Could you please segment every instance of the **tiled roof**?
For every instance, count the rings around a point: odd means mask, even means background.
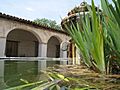
[[[38,24],[35,23],[35,22],[28,20],[27,20],[13,16],[5,14],[4,14],[0,12],[0,16],[1,18],[5,18],[10,20],[20,22],[26,24],[28,24],[36,28],[42,28],[46,30],[60,33],[66,34],[69,35],[67,33],[61,30],[58,30],[54,28],[49,27],[45,25],[40,24],[42,25]]]

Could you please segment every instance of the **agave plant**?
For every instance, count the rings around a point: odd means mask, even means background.
[[[87,66],[97,68],[95,69],[101,72],[101,73],[105,73],[105,67],[104,54],[104,50],[103,46],[104,48],[103,37],[103,30],[101,22],[101,18],[99,10],[97,11],[96,11],[94,3],[94,1],[92,0],[92,9],[91,7],[87,5],[87,7],[89,11],[89,13],[84,15],[83,17],[83,15],[79,15],[80,19],[80,21],[75,22],[71,22],[71,25],[67,24],[64,25],[66,29],[70,35],[73,39],[76,44],[76,45],[80,51],[84,59],[85,64],[87,64]],[[82,26],[81,23],[78,22],[82,22]]]

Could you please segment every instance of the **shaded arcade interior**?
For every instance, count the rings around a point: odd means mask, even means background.
[[[42,41],[38,39],[36,35],[31,32],[30,32],[26,30],[17,29],[10,31],[7,36],[6,43],[6,49],[5,53],[6,57],[39,57],[39,55],[37,54],[41,53],[43,52],[38,51],[42,48],[40,46],[42,42],[40,42]],[[48,40],[46,47],[47,45],[47,49],[46,56],[48,57],[55,58],[59,58],[60,56],[60,46],[61,42],[60,41],[57,37],[53,36]]]

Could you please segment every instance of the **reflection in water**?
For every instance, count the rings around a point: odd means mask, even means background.
[[[4,89],[5,88],[16,86],[24,84],[28,82],[34,82],[42,79],[43,80],[47,79],[43,73],[39,71],[44,70],[45,70],[47,66],[48,67],[53,66],[53,65],[58,64],[62,64],[63,62],[62,63],[59,61],[54,61],[56,60],[52,61],[40,60],[41,61],[37,60],[33,61],[19,60],[15,61],[17,60],[1,60],[0,58],[0,90]]]
[[[37,78],[36,78],[38,74],[38,67],[37,63],[39,62],[35,61],[29,61],[31,62],[23,61],[5,61],[4,64],[5,65],[4,70],[4,83],[5,81],[6,85],[11,86],[15,86],[20,85],[26,83],[20,80],[27,80],[28,82],[32,82],[36,81]]]

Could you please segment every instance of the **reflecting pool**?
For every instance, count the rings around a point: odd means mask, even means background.
[[[28,82],[30,83],[31,82],[35,82],[40,80],[44,80],[46,79],[46,75],[40,71],[45,71],[47,67],[50,67],[57,64],[67,64],[67,59],[59,59],[53,58],[55,59],[51,58],[32,58],[28,57],[30,58],[12,58],[0,59],[0,90],[2,90],[6,88],[12,87],[24,84]]]

